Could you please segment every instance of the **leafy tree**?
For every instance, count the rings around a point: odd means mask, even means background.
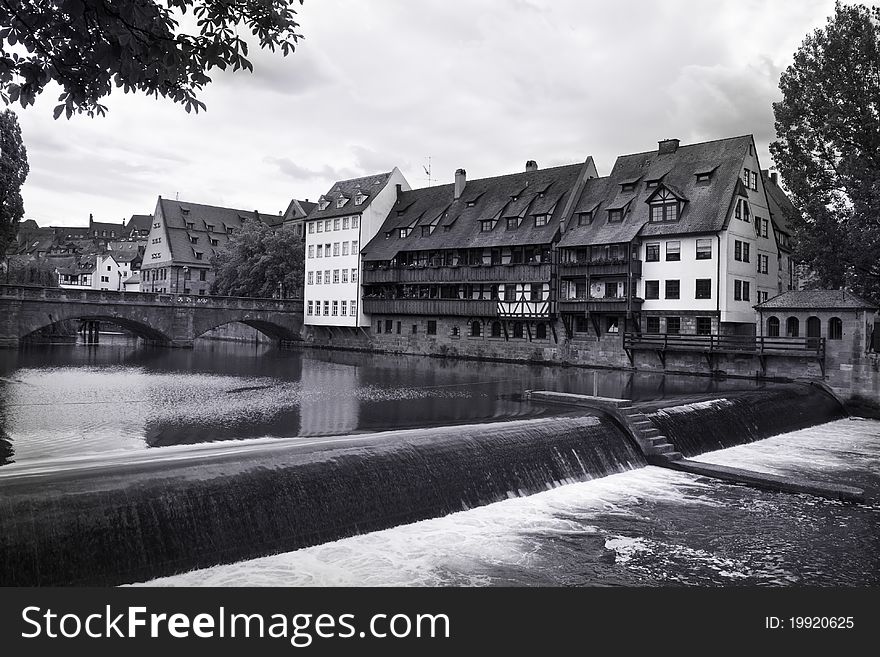
[[[274,229],[259,221],[249,221],[233,235],[212,260],[215,271],[215,279],[211,289],[212,293],[226,296],[298,298],[302,296],[304,272],[304,246],[300,238],[294,235],[292,227],[287,226]]]
[[[110,93],[114,85],[127,93],[141,91],[149,95],[166,97],[185,106],[187,112],[206,108],[195,96],[212,79],[206,74],[213,69],[253,70],[246,43],[235,31],[241,24],[253,34],[261,48],[280,49],[285,56],[293,51],[298,38],[295,5],[303,0],[53,0],[0,0],[0,93],[6,102],[19,102],[24,108],[31,104],[51,80],[64,88],[54,112],[56,120],[63,112],[69,119],[73,113],[104,114],[107,108],[97,101]],[[188,33],[180,26],[183,21],[196,24]],[[191,10],[193,21],[185,14]]]
[[[58,287],[58,276],[56,272],[56,265],[44,258],[37,258],[29,256],[12,256],[7,259],[7,270],[4,282],[12,284],[35,285],[43,287]]]
[[[778,140],[771,144],[770,150],[795,204],[802,215],[793,220],[796,255],[816,271],[819,284],[832,287],[846,286],[867,297],[880,301],[880,8],[860,5],[844,5],[838,2],[826,26],[807,36],[779,81],[784,100],[773,105]]]
[[[0,255],[5,254],[8,246],[15,239],[18,224],[24,215],[24,209],[21,188],[29,172],[26,150],[21,140],[21,131],[14,113],[7,109],[0,116]]]

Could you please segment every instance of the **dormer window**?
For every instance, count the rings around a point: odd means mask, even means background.
[[[680,202],[672,193],[665,189],[661,189],[652,199],[650,203],[650,222],[656,223],[677,221],[679,217]]]
[[[516,230],[519,225],[519,217],[508,217],[506,220],[506,230]]]
[[[347,203],[348,199],[344,197],[341,197],[336,200],[336,209],[341,208]]]
[[[318,206],[320,211],[326,210],[329,205],[329,200],[322,198],[319,201]]]
[[[365,195],[361,194],[357,194],[355,197],[355,204],[357,205],[361,205],[365,201],[367,197]]]
[[[399,229],[399,239],[403,239],[407,237],[409,233],[409,228],[405,227]]]
[[[608,209],[608,222],[613,223],[622,221],[623,217],[623,209]]]
[[[592,212],[579,212],[578,215],[578,226],[586,226],[592,224]]]
[[[421,237],[428,237],[432,234],[434,226],[426,225],[421,227]]]
[[[628,183],[623,183],[621,186],[621,191],[624,192],[632,192],[635,188],[635,183],[631,182],[626,182]]]
[[[735,218],[740,219],[746,222],[751,222],[751,213],[749,203],[745,199],[741,199],[737,201],[735,209]]]
[[[185,222],[186,228],[189,229],[194,229],[194,222]]]
[[[549,222],[549,214],[539,214],[535,216],[535,227],[539,227],[546,226]]]
[[[490,232],[493,227],[493,221],[490,219],[486,220],[481,220],[480,224],[480,228],[481,232]]]
[[[466,202],[466,207],[470,208],[475,206],[476,202],[475,200],[471,200]]]
[[[207,230],[210,232],[214,232],[214,228],[215,228],[214,224],[211,224],[205,223],[206,230]]]
[[[660,183],[660,179],[653,179],[655,180],[650,180],[646,182],[646,188],[651,189],[657,188],[658,187]]]
[[[198,242],[198,237],[191,235],[189,235],[189,239],[192,244],[197,244]]]
[[[696,174],[696,181],[699,183],[707,182],[710,181],[711,177],[711,173],[700,173]]]
[[[385,234],[385,239],[390,239],[392,234],[392,231],[386,231]]]

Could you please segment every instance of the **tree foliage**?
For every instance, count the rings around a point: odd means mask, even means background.
[[[212,293],[226,296],[299,298],[302,294],[304,273],[304,246],[300,238],[295,236],[291,226],[280,227],[276,230],[259,221],[249,221],[229,239],[224,248],[219,251],[212,261],[215,271],[215,279],[211,289]]]
[[[55,264],[44,258],[36,258],[29,256],[12,256],[7,259],[6,265],[7,269],[3,278],[3,282],[11,284],[30,285],[35,285],[43,287],[58,287],[58,277]]]
[[[161,95],[185,106],[187,112],[206,108],[195,96],[212,79],[206,74],[213,69],[252,70],[247,44],[236,32],[241,25],[255,37],[261,47],[289,55],[298,39],[295,6],[304,0],[43,0],[0,0],[0,93],[6,102],[19,102],[24,108],[31,104],[51,80],[59,83],[64,90],[54,111],[55,119],[65,113],[68,119],[75,113],[104,114],[107,108],[97,101],[110,94],[114,85],[127,93],[140,91],[157,97]],[[188,10],[196,24],[189,34],[180,27],[183,22],[191,23]]]
[[[770,150],[795,205],[802,214],[793,221],[796,255],[815,270],[821,286],[846,287],[880,301],[880,8],[860,5],[842,5],[839,1],[826,26],[807,36],[779,81],[784,100],[773,105],[778,140],[771,144]]]
[[[14,113],[7,109],[0,116],[0,255],[5,254],[8,246],[15,239],[18,224],[24,215],[24,207],[21,190],[29,172],[26,149],[22,142],[21,131]]]

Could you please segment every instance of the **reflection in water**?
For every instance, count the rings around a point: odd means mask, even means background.
[[[257,344],[205,343],[192,350],[151,349],[122,338],[104,340],[100,346],[50,345],[0,352],[0,464],[41,458],[245,438],[310,436],[458,424],[504,418],[531,417],[545,410],[519,400],[524,389],[548,389],[636,399],[654,399],[675,393],[702,394],[724,390],[753,389],[759,384],[745,380],[720,381],[704,378],[521,364],[481,362],[315,350],[288,351]]]

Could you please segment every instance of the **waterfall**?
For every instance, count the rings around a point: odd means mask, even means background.
[[[0,473],[0,585],[108,585],[140,580],[295,549],[361,533],[435,517],[572,482],[590,479],[646,465],[640,453],[617,426],[603,417],[572,414],[504,422],[378,433],[329,439],[258,440],[256,446],[224,443],[132,455],[128,463],[93,464],[78,471],[62,470],[37,477]]]
[[[654,404],[636,404],[684,457],[691,457],[705,452],[734,446],[838,419],[844,415],[840,405],[830,394],[815,386],[807,384],[789,384],[770,387],[760,390],[727,393],[722,397],[709,400],[666,406]]]

